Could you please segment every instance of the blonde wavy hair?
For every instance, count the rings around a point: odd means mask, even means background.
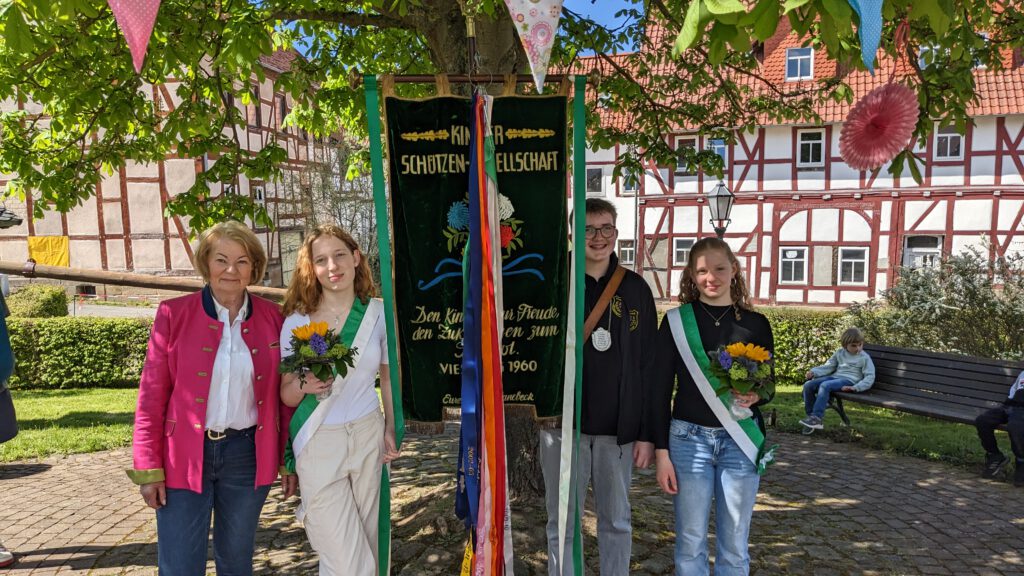
[[[733,303],[736,308],[736,315],[739,320],[740,310],[753,310],[750,293],[742,271],[741,265],[728,244],[722,240],[714,237],[707,237],[695,243],[691,248],[685,269],[680,282],[680,290],[679,301],[685,304],[699,300],[700,292],[693,278],[695,274],[696,261],[702,255],[711,251],[719,251],[725,254],[735,270],[731,281],[730,292]]]
[[[286,293],[282,308],[285,316],[297,311],[302,314],[310,314],[317,309],[321,301],[323,290],[314,270],[312,252],[312,243],[323,236],[332,236],[342,241],[353,254],[359,253],[360,261],[355,271],[354,286],[356,296],[365,304],[371,298],[377,295],[377,288],[372,276],[368,261],[351,235],[339,226],[327,223],[318,227],[306,237],[298,253],[295,271]]]
[[[252,262],[251,276],[248,281],[247,285],[254,285],[259,283],[263,280],[268,263],[267,255],[259,239],[249,227],[239,221],[229,220],[217,224],[203,231],[200,235],[198,245],[193,258],[193,265],[206,283],[210,282],[209,257],[214,245],[221,239],[231,240],[241,245]]]

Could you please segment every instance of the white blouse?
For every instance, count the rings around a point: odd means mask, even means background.
[[[229,310],[214,299],[218,319],[224,326],[213,366],[211,383],[207,406],[206,429],[219,432],[229,428],[239,430],[248,428],[257,424],[258,414],[255,398],[253,375],[254,369],[251,354],[242,337],[241,325],[247,315],[250,303],[247,293],[244,302],[233,323],[229,321]]]

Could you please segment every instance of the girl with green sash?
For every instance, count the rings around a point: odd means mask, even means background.
[[[281,357],[291,356],[292,329],[323,321],[354,353],[354,368],[326,383],[308,372],[303,375],[289,374],[282,376],[281,396],[284,404],[297,408],[290,425],[288,444],[285,450],[285,467],[297,476],[302,499],[297,515],[320,559],[320,575],[373,576],[378,572],[378,522],[382,466],[398,457],[389,381],[387,344],[381,301],[374,299],[375,289],[368,263],[352,237],[338,226],[324,224],[307,237],[299,251],[296,268],[283,305],[285,319],[281,335]],[[379,373],[384,412],[374,388]]]
[[[708,529],[711,505],[715,501],[716,535],[715,576],[749,575],[748,537],[750,523],[759,484],[759,475],[773,455],[765,449],[764,425],[757,405],[771,400],[760,401],[756,392],[741,394],[734,390],[718,397],[714,390],[720,385],[710,368],[709,353],[715,353],[719,347],[739,342],[754,344],[773,352],[773,334],[767,318],[752,309],[750,296],[738,261],[726,243],[716,237],[699,240],[692,248],[680,284],[680,307],[670,310],[662,321],[657,338],[655,380],[652,385],[651,418],[656,452],[657,480],[664,491],[674,495],[676,541],[674,557],[676,576],[703,576],[709,574]],[[753,417],[739,419],[743,411],[733,409],[752,407]]]

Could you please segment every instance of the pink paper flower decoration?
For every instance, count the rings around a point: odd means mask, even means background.
[[[856,104],[849,114],[842,128],[839,143],[841,156],[848,165],[857,170],[874,170],[892,159],[908,145],[919,115],[917,96],[911,89],[901,84],[888,83],[871,91]]]

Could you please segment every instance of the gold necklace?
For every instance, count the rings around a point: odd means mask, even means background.
[[[720,320],[733,309],[733,305],[730,305],[720,316],[716,317],[709,311],[704,303],[700,302],[702,308],[705,312],[714,322],[716,326],[720,326]]]

